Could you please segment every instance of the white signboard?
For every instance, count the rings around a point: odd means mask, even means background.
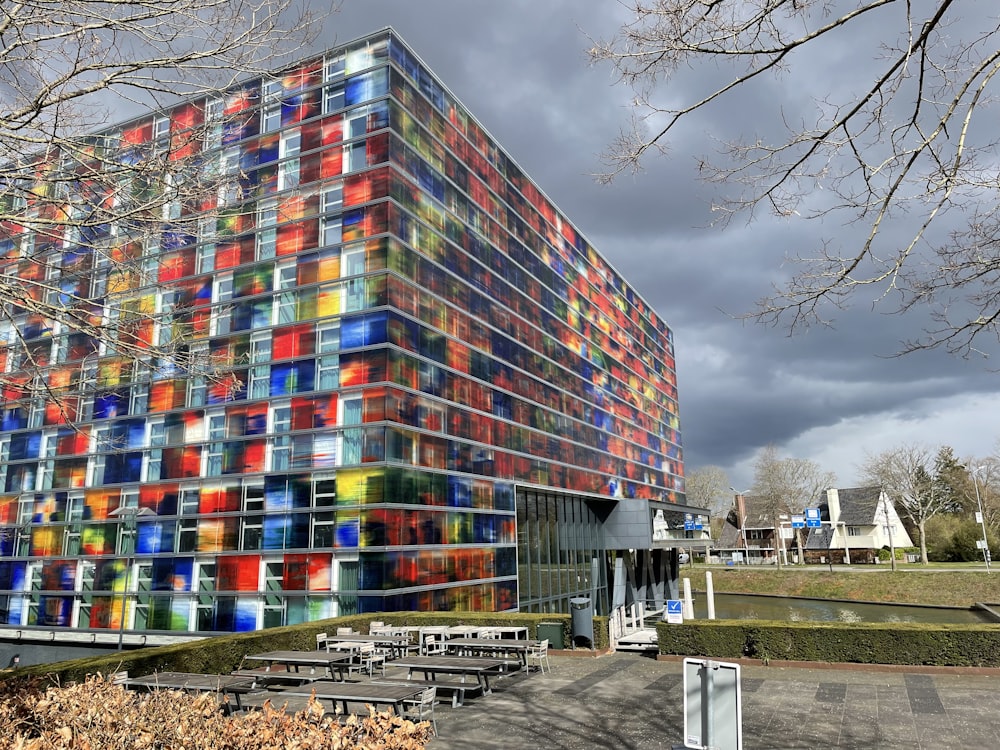
[[[666,621],[670,624],[683,624],[683,602],[680,600],[668,600],[666,603]]]
[[[684,747],[696,750],[743,750],[740,675],[740,665],[703,659],[684,658]]]

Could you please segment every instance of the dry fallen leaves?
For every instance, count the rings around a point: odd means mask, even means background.
[[[63,687],[43,685],[39,680],[0,684],[0,750],[189,750],[423,750],[431,736],[428,722],[417,724],[387,713],[379,714],[369,707],[368,716],[350,716],[342,724],[314,700],[303,710],[292,714],[268,704],[261,710],[239,715],[225,715],[214,693],[192,696],[176,691],[134,693],[97,675],[80,684]]]

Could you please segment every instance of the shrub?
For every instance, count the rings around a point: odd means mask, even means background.
[[[905,623],[849,623],[787,622],[756,620],[694,620],[681,625],[657,624],[659,650],[660,654],[697,655],[712,658],[753,658],[765,661],[775,660],[978,667],[1000,667],[1000,657],[994,645],[1000,628],[993,624],[961,625]]]
[[[187,750],[277,750],[288,747],[303,750],[421,750],[431,738],[429,722],[414,723],[388,713],[369,712],[369,717],[351,717],[342,725],[315,700],[299,713],[286,713],[267,704],[262,710],[240,715],[225,715],[213,693],[192,696],[176,691],[133,693],[98,676],[72,686],[43,685],[41,679],[8,681],[0,686],[0,750],[67,750],[81,748],[92,750],[168,750],[183,748]]]

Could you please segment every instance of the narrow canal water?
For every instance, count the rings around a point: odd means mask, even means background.
[[[716,618],[721,619],[749,619],[791,621],[862,622],[900,622],[954,624],[990,623],[996,622],[988,613],[978,610],[953,607],[931,607],[915,605],[886,604],[814,599],[715,593]],[[695,619],[707,619],[707,599],[703,591],[694,595]]]

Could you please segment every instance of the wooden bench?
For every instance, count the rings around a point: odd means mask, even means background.
[[[268,700],[275,709],[281,711],[283,706],[286,713],[296,713],[302,711],[309,705],[310,697],[286,695],[280,691],[267,690],[253,692],[240,696],[240,706],[244,712],[253,709],[261,709]]]
[[[230,674],[253,678],[256,685],[280,685],[301,686],[324,678],[324,675],[317,675],[279,670],[268,671],[264,668],[256,668],[252,669],[241,669],[235,670]]]
[[[452,705],[456,708],[463,704],[466,693],[477,694],[482,694],[482,686],[476,682],[462,682],[458,680],[403,679],[379,679],[374,681],[383,684],[391,684],[412,686],[424,688],[433,686],[438,688],[438,693],[450,693],[452,697]]]

